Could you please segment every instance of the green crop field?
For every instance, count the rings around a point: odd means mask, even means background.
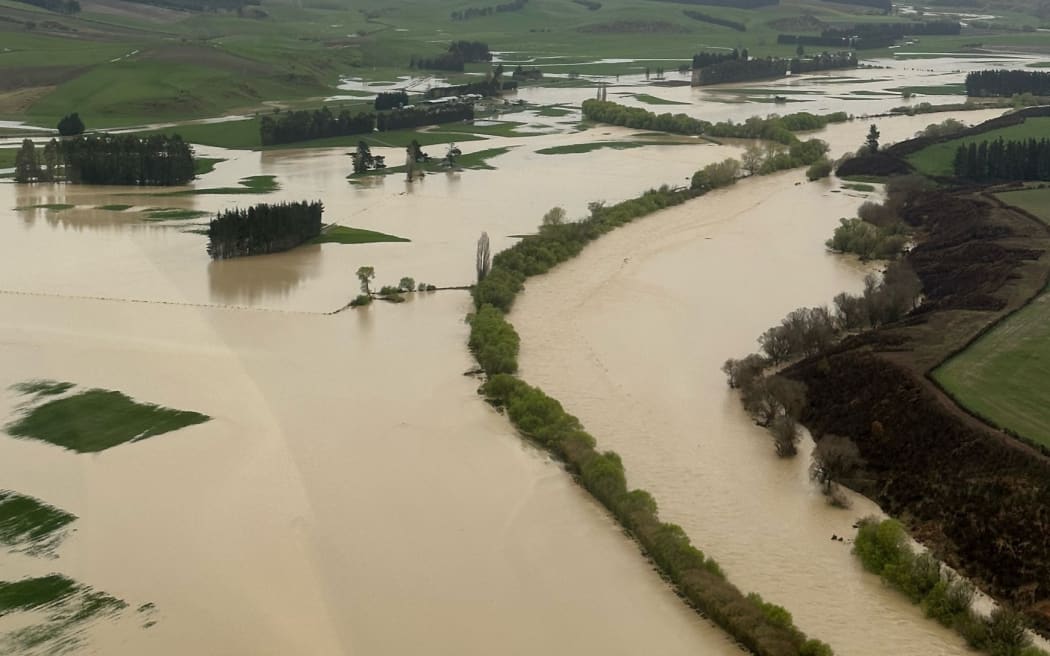
[[[313,239],[311,243],[363,244],[368,243],[393,242],[409,242],[409,239],[374,231],[338,225],[331,225],[323,230],[319,236]]]
[[[996,195],[1003,201],[1027,211],[1050,225],[1050,188],[1044,187],[1005,192]]]
[[[965,407],[997,425],[1010,430],[1032,441],[1050,447],[1050,376],[1050,294],[1045,292],[1028,306],[1013,315],[964,351],[934,371],[934,378]]]
[[[930,146],[907,157],[908,161],[918,170],[926,175],[949,176],[953,174],[953,162],[958,146],[989,140],[994,140],[1001,137],[1005,140],[1023,140],[1031,138],[1045,138],[1050,132],[1050,117],[1038,117],[1028,119],[1019,125],[1011,126]]]

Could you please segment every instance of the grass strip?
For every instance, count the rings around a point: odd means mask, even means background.
[[[409,239],[369,230],[337,225],[332,225],[323,230],[321,234],[314,238],[310,243],[318,244],[325,243],[348,244],[356,244],[390,242],[409,242]]]

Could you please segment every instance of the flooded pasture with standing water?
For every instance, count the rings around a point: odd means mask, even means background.
[[[129,604],[117,619],[91,622],[71,653],[436,654],[733,654],[739,649],[678,599],[609,516],[548,456],[521,441],[506,420],[477,397],[463,316],[472,309],[468,291],[449,290],[409,295],[408,302],[340,311],[359,291],[355,270],[374,265],[377,286],[408,276],[442,287],[471,284],[476,239],[485,230],[496,253],[532,231],[553,205],[582,217],[590,200],[617,202],[660,184],[684,185],[697,168],[739,154],[744,144],[667,144],[550,155],[543,148],[638,138],[633,130],[604,126],[576,132],[563,128],[551,134],[467,142],[463,152],[504,147],[487,169],[436,173],[412,184],[395,174],[348,181],[347,148],[251,152],[199,147],[198,154],[223,159],[193,189],[233,188],[249,176],[274,176],[279,189],[266,195],[193,194],[163,189],[0,183],[0,405],[5,424],[20,416],[25,398],[10,386],[40,378],[123,392],[137,400],[204,413],[211,421],[97,453],[81,454],[38,441],[0,437],[0,487],[33,496],[78,516],[53,559],[8,552],[0,560],[2,581],[59,572]],[[720,363],[755,349],[754,337],[789,310],[859,288],[868,267],[824,252],[823,240],[870,195],[843,190],[833,181],[808,183],[795,171],[752,180],[640,220],[591,244],[580,257],[529,283],[510,318],[522,335],[522,377],[560,399],[606,447],[621,452],[632,485],[653,491],[665,520],[679,523],[739,587],[789,608],[801,628],[844,654],[962,654],[966,646],[861,569],[833,534],[850,536],[855,518],[878,509],[860,497],[850,512],[830,509],[807,481],[805,457],[782,462],[724,384]],[[323,200],[326,221],[410,239],[400,243],[306,245],[287,253],[211,262],[201,230],[216,211],[257,202]],[[837,156],[862,144],[868,121],[835,125],[819,133]],[[944,115],[880,119],[883,142],[901,140]],[[736,108],[735,119],[773,111],[760,103],[728,105],[686,89],[691,108]],[[24,627],[33,617],[0,617],[0,633]],[[980,110],[959,117],[976,123],[999,112]],[[373,149],[395,162],[401,149]],[[163,211],[186,211],[185,218],[164,219]],[[23,653],[48,653],[46,642]]]

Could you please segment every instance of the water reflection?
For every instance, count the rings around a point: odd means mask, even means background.
[[[286,298],[306,280],[317,277],[320,272],[321,245],[314,244],[299,247],[292,252],[216,261],[211,261],[207,266],[208,282],[211,301],[225,305],[257,305]]]

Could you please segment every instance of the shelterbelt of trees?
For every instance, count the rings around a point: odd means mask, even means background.
[[[1000,96],[1011,96],[1017,94],[1029,93],[1036,96],[1050,96],[1050,72],[1015,70],[1001,70],[974,71],[967,74],[965,84],[968,96],[977,97]]]
[[[165,186],[185,184],[194,178],[194,161],[192,148],[177,135],[156,135],[145,137],[126,135],[89,135],[61,141],[51,139],[39,154],[32,140],[26,139],[15,156],[15,182],[65,182],[104,185],[148,185]]]
[[[1050,180],[1050,139],[1005,141],[1001,137],[993,141],[985,141],[958,146],[953,164],[954,172],[957,177],[975,181],[1040,180]]]
[[[582,103],[582,115],[589,120],[632,128],[666,132],[685,135],[704,135],[713,137],[763,139],[777,142],[786,145],[791,145],[800,141],[794,132],[820,129],[831,123],[841,123],[850,119],[844,111],[822,115],[800,112],[782,116],[773,114],[765,118],[751,117],[742,123],[722,122],[714,124],[682,114],[656,114],[642,108],[630,107],[610,101],[588,99]]]
[[[692,606],[721,627],[748,650],[761,656],[830,656],[833,652],[829,645],[808,637],[798,629],[788,611],[753,594],[744,594],[727,579],[716,562],[694,546],[680,526],[660,521],[656,502],[646,490],[628,490],[623,462],[613,451],[600,452],[577,418],[566,412],[559,402],[514,376],[518,368],[519,337],[505,316],[528,277],[544,273],[557,264],[576,256],[587,244],[606,233],[637,218],[700,196],[711,190],[733,184],[738,179],[742,164],[730,159],[695,172],[689,189],[662,187],[617,204],[591,203],[589,216],[577,222],[563,222],[563,212],[548,212],[538,233],[525,238],[488,261],[488,240],[484,235],[478,249],[478,283],[472,291],[476,311],[468,317],[471,328],[468,344],[488,378],[481,391],[494,403],[505,408],[510,419],[520,432],[564,461],[583,486],[610,511]],[[826,145],[811,144],[799,149],[819,158],[826,152]],[[749,168],[767,170],[761,161],[751,162]]]
[[[207,252],[214,260],[286,251],[319,236],[322,225],[323,204],[319,201],[311,202],[306,201],[277,204],[260,204],[244,209],[225,210],[209,223]]]
[[[313,111],[305,110],[281,112],[261,117],[260,136],[262,145],[273,145],[333,137],[369,134],[376,130],[382,131],[408,128],[473,119],[475,114],[471,103],[446,103],[448,104],[405,107],[396,107],[384,112],[360,112],[352,115],[348,110],[342,110],[337,116],[326,107]]]

